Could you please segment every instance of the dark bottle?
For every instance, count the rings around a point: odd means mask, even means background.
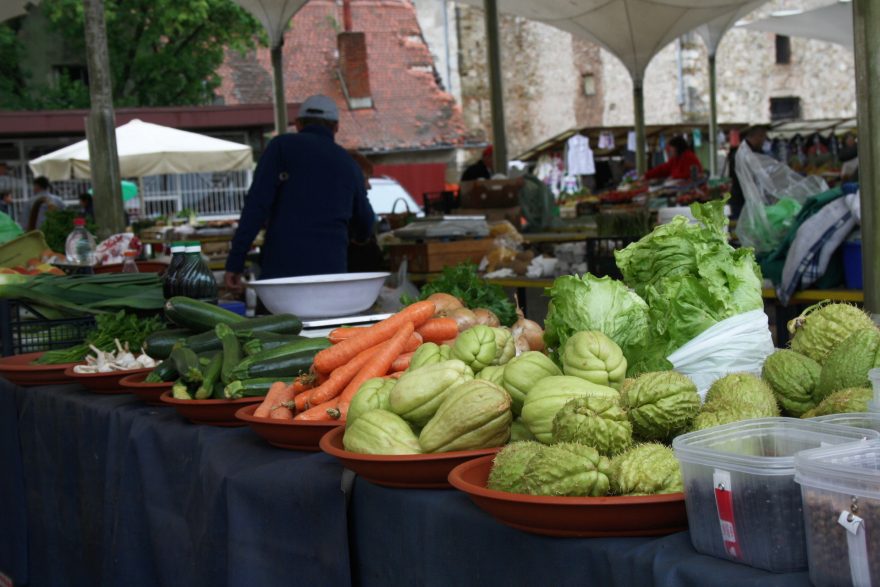
[[[213,273],[202,258],[200,242],[187,242],[184,264],[179,273],[180,277],[177,281],[178,285],[178,294],[198,300],[210,303],[217,303],[218,295],[218,288]]]
[[[166,299],[170,298],[177,294],[177,287],[176,282],[177,276],[184,262],[186,243],[178,241],[171,244],[171,252],[172,256],[163,278],[163,294]]]

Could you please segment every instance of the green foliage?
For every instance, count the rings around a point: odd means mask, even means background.
[[[74,227],[74,219],[83,215],[78,209],[64,209],[47,211],[42,229],[48,247],[53,251],[61,253],[65,252],[66,239]],[[92,220],[87,219],[86,229],[94,235],[97,230],[97,226]]]
[[[116,106],[143,106],[195,105],[211,103],[221,80],[216,71],[223,62],[226,49],[242,51],[254,48],[256,41],[262,38],[262,27],[246,12],[230,0],[104,0],[114,102]],[[27,74],[18,67],[23,49],[11,26],[3,25],[0,29],[0,107],[24,109],[43,108],[83,108],[89,105],[88,87],[81,81],[63,77],[51,87],[26,87]],[[74,55],[80,55],[85,62],[85,43],[82,0],[43,0],[39,6],[49,21],[51,30]]]
[[[498,318],[502,325],[511,326],[517,321],[516,308],[502,288],[497,285],[491,284],[478,275],[476,265],[469,263],[462,263],[455,266],[444,268],[442,274],[436,279],[425,285],[422,289],[420,298],[424,300],[434,293],[442,292],[450,294],[461,299],[465,306],[472,309],[483,308],[491,310]]]

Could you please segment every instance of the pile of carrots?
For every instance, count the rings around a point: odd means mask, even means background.
[[[458,323],[452,318],[433,318],[437,310],[432,301],[421,301],[410,305],[391,317],[368,327],[336,328],[328,337],[333,346],[319,352],[315,357],[311,372],[296,379],[293,383],[277,382],[269,390],[265,399],[255,412],[254,416],[285,420],[316,421],[344,421],[351,401],[363,383],[372,378],[381,377],[398,377],[408,368],[412,355],[423,342],[448,343],[458,335]]]

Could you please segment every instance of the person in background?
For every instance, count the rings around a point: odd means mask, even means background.
[[[767,127],[760,125],[756,125],[751,127],[744,132],[743,141],[738,147],[732,147],[729,152],[727,163],[728,174],[732,181],[731,196],[729,203],[731,207],[731,218],[739,218],[745,203],[742,187],[736,174],[735,163],[737,150],[744,147],[752,150],[752,152],[760,154],[764,152],[763,147],[767,139]]]
[[[9,215],[11,218],[13,215],[13,197],[11,191],[0,191],[0,212]]]
[[[261,157],[246,199],[226,263],[225,285],[232,291],[242,291],[241,279],[247,253],[261,228],[266,227],[260,263],[262,279],[309,275],[346,273],[347,269],[347,251],[349,239],[366,240],[372,232],[374,213],[366,195],[366,183],[362,172],[352,158],[333,138],[339,127],[339,112],[333,99],[315,94],[301,104],[295,125],[298,133],[282,134],[272,140]]]
[[[669,142],[666,147],[667,161],[648,170],[643,177],[647,180],[666,179],[681,180],[690,180],[703,174],[702,164],[690,145],[683,137],[675,136]]]
[[[472,181],[480,179],[491,179],[493,172],[493,147],[490,145],[483,150],[480,159],[466,168],[461,177],[461,182]]]
[[[26,230],[30,231],[41,228],[45,220],[46,212],[50,210],[64,209],[65,205],[62,199],[51,192],[51,185],[49,181],[46,177],[41,176],[34,179],[33,186],[33,191],[34,195],[27,203],[24,213],[23,219],[26,223]]]
[[[83,216],[88,220],[94,222],[94,204],[92,195],[87,192],[79,193],[79,202]]]

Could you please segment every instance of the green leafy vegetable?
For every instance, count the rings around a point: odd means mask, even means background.
[[[156,273],[109,273],[93,275],[75,275],[61,276],[42,274],[23,281],[0,280],[0,298],[19,299],[34,305],[57,310],[60,317],[73,317],[91,314],[114,312],[121,309],[160,310],[164,305],[164,298],[160,279]]]
[[[664,362],[667,356],[714,324],[732,316],[763,307],[761,292],[762,278],[751,248],[734,249],[729,243],[726,231],[727,220],[722,210],[727,199],[691,205],[691,209],[699,224],[691,224],[683,217],[676,217],[668,224],[656,227],[651,234],[615,253],[616,262],[623,274],[624,282],[635,290],[649,305],[649,345],[641,350],[638,357],[627,357],[633,365],[642,362],[651,366]]]
[[[574,333],[581,331],[594,330],[603,333],[620,347],[628,358],[635,348],[645,344],[649,331],[648,306],[643,299],[620,282],[608,277],[599,278],[586,273],[582,278],[575,276],[558,277],[546,292],[551,299],[545,321],[544,343],[556,353]]]
[[[127,342],[133,353],[137,354],[148,336],[152,333],[165,327],[164,321],[158,316],[143,319],[133,314],[127,314],[123,309],[114,314],[104,314],[96,316],[96,328],[89,333],[83,343],[69,348],[47,351],[35,363],[40,364],[58,364],[82,361],[91,350],[89,345],[93,345],[103,351],[116,351],[115,340],[118,339],[123,345]]]
[[[425,285],[422,289],[420,297],[423,300],[435,293],[447,293],[459,298],[470,309],[485,308],[492,311],[503,325],[510,326],[514,324],[517,319],[515,306],[509,298],[502,287],[489,283],[478,275],[476,265],[469,263],[463,263],[450,267],[446,267],[438,278]]]
[[[47,246],[53,251],[63,253],[65,249],[67,237],[74,228],[74,219],[83,216],[82,212],[78,209],[63,209],[59,210],[52,210],[46,212],[44,224],[41,228],[45,238]],[[87,230],[93,234],[96,233],[97,227],[93,221],[87,219]]]

